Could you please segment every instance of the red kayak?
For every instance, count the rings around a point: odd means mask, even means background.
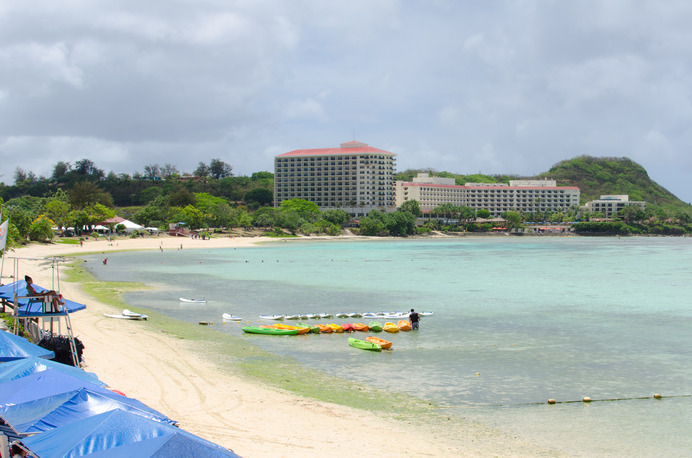
[[[345,333],[346,332],[354,332],[355,330],[355,328],[353,324],[349,323],[346,323],[341,325]]]

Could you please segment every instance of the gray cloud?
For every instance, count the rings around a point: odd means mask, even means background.
[[[682,1],[657,2],[595,1],[558,2],[356,1],[341,3],[309,1],[262,1],[229,3],[222,1],[85,2],[76,0],[57,3],[46,1],[6,2],[0,8],[0,180],[10,184],[16,166],[48,176],[57,160],[75,161],[88,156],[102,169],[131,173],[152,162],[173,163],[183,170],[193,171],[198,162],[220,157],[241,174],[273,169],[273,155],[295,149],[334,146],[353,137],[399,154],[397,168],[428,167],[460,173],[540,173],[559,161],[582,154],[631,157],[649,170],[651,177],[689,203],[692,192],[686,185],[692,174],[692,160],[686,152],[691,140],[692,107],[689,87],[692,46],[692,5]]]

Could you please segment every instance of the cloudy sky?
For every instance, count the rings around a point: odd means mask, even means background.
[[[692,202],[692,2],[685,0],[501,1],[451,0],[351,0],[342,2],[313,0],[149,0],[145,1],[89,0],[0,0],[0,181],[11,185],[16,167],[49,177],[56,162],[90,158],[101,170],[132,174],[148,164],[175,164],[180,171],[193,171],[199,162],[219,158],[232,165],[239,176],[273,168],[273,156],[296,149],[331,147],[355,139],[398,154],[397,169],[430,168],[458,173],[505,173],[529,175],[547,171],[554,163],[580,155],[628,157],[645,167],[653,179],[685,201]]]

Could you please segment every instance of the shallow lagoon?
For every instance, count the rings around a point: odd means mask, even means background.
[[[407,392],[436,401],[453,414],[481,421],[522,437],[575,455],[686,456],[692,451],[692,439],[688,431],[692,417],[692,309],[689,279],[692,268],[692,240],[684,238],[492,238],[473,238],[364,241],[287,241],[246,249],[178,250],[110,254],[108,266],[89,262],[96,276],[110,280],[144,281],[159,289],[127,294],[127,302],[188,321],[215,321],[215,329],[242,336],[239,324],[220,325],[222,312],[239,315],[254,325],[261,314],[368,311],[417,309],[435,311],[435,315],[422,321],[420,331],[386,336],[394,342],[394,351],[380,354],[351,350],[344,335],[313,335],[291,338],[243,337],[270,351],[293,357],[306,366],[381,388]],[[547,399],[579,402],[585,395],[595,399],[630,399],[607,402],[546,404]],[[208,304],[183,304],[178,297],[206,297]],[[650,399],[655,392],[669,397],[660,400]],[[358,321],[333,318],[331,322]]]

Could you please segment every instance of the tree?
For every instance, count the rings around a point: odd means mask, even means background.
[[[262,171],[258,172],[254,172],[251,176],[251,180],[254,181],[262,180],[267,179],[272,179],[274,178],[274,174],[270,172],[265,171]]]
[[[411,213],[414,217],[418,217],[422,216],[422,211],[419,202],[416,200],[408,200],[402,204],[399,210],[405,212]]]
[[[362,235],[375,236],[385,231],[385,225],[382,213],[377,210],[372,210],[366,217],[362,218],[359,222],[359,228]]]
[[[246,193],[243,199],[248,204],[255,202],[260,206],[270,205],[273,201],[273,191],[265,188],[256,188]]]
[[[177,175],[180,173],[179,172],[176,166],[172,164],[168,163],[167,163],[162,166],[160,171],[163,178],[168,179],[172,177],[173,175]]]
[[[210,172],[209,167],[203,162],[199,162],[197,169],[194,171],[194,175],[198,177],[205,177],[209,176]]]
[[[144,166],[144,173],[145,177],[149,177],[154,178],[159,177],[160,173],[160,168],[158,164],[149,164]]]
[[[75,172],[80,175],[93,177],[98,178],[105,176],[103,170],[98,169],[95,165],[93,161],[85,158],[80,160],[75,163]]]
[[[522,226],[522,221],[521,214],[515,211],[508,211],[503,214],[503,218],[506,220],[506,224],[508,229],[518,228]]]
[[[176,213],[175,218],[178,221],[183,222],[192,229],[198,229],[203,226],[204,214],[203,212],[191,205],[187,205]]]
[[[195,205],[196,201],[195,196],[191,192],[184,188],[177,191],[169,196],[169,202],[170,206],[177,207],[184,207],[188,205]]]
[[[209,173],[211,177],[215,179],[219,179],[232,176],[232,166],[219,159],[212,159],[209,165]]]
[[[415,220],[416,218],[412,213],[400,211],[389,213],[384,214],[384,221],[385,227],[391,235],[408,235],[415,232]]]
[[[476,217],[479,218],[487,219],[490,218],[491,214],[489,210],[485,209],[478,209],[476,212]]]
[[[327,210],[322,213],[322,219],[330,223],[341,227],[347,223],[350,219],[350,215],[346,211],[340,210]]]
[[[70,163],[68,162],[59,161],[54,167],[51,177],[53,180],[57,181],[62,178],[70,171],[71,167]]]
[[[44,215],[40,215],[37,219],[33,221],[29,229],[28,235],[30,240],[42,242],[48,240],[52,240],[54,234],[52,229],[53,225],[52,221]]]
[[[45,205],[46,216],[56,224],[60,228],[68,226],[70,222],[69,213],[70,215],[70,206],[68,203],[58,199],[50,199]]]
[[[16,184],[20,184],[23,182],[27,181],[28,176],[26,171],[19,167],[18,166],[15,170],[14,176],[15,182]]]
[[[111,208],[113,205],[112,198],[109,193],[105,192],[93,183],[85,181],[83,181],[75,184],[75,185],[69,193],[71,205],[73,209],[81,209],[93,204],[98,203]]]
[[[252,214],[252,225],[259,227],[270,227],[274,226],[279,212],[278,209],[271,207],[262,207]]]
[[[315,221],[320,213],[319,207],[313,202],[297,198],[282,201],[279,208],[283,211],[295,211],[304,219],[311,222]]]

